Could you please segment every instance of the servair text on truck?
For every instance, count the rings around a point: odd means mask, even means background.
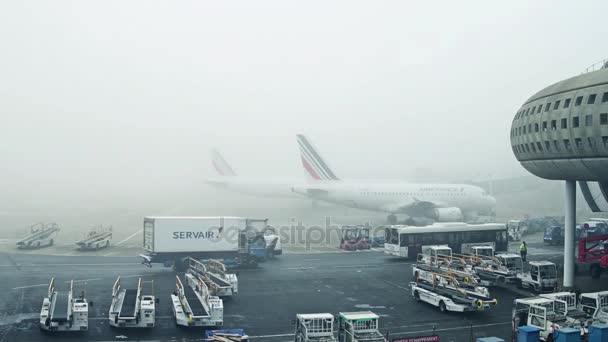
[[[385,254],[414,259],[418,254],[422,252],[423,246],[440,245],[447,245],[456,253],[461,253],[471,246],[481,245],[492,246],[495,251],[507,251],[507,234],[505,224],[493,223],[477,224],[455,223],[439,223],[431,225],[420,227],[398,225],[388,226],[385,227]]]
[[[267,220],[258,220],[241,217],[144,217],[143,246],[146,253],[141,255],[145,264],[162,263],[166,266],[174,265],[178,269],[186,266],[185,261],[190,257],[197,259],[214,259],[233,260],[242,265],[256,265],[259,258],[263,258],[266,253],[264,239],[260,229],[267,225]],[[253,252],[254,248],[251,241],[257,233],[263,245],[261,253]],[[257,224],[263,225],[259,228],[254,226]]]

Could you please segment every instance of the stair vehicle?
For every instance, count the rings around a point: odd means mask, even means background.
[[[315,313],[311,314],[297,314],[296,317],[295,342],[335,342],[337,341],[334,335],[333,328],[333,324],[334,318],[332,314],[328,313]]]
[[[489,293],[486,288],[481,286],[465,284],[449,274],[443,274],[425,271],[419,273],[419,277],[415,281],[410,283],[411,292],[415,300],[425,302],[437,307],[443,312],[447,311],[458,312],[481,311],[489,309],[497,304],[496,299],[490,297]]]
[[[176,291],[171,295],[172,305],[172,309],[177,325],[184,326],[209,326],[214,327],[223,325],[223,302],[219,297],[210,295],[209,290],[204,280],[191,273],[185,273],[185,287],[179,278],[176,274]]]
[[[40,329],[44,331],[88,331],[88,304],[86,299],[84,288],[80,294],[74,294],[74,280],[70,281],[70,287],[69,292],[56,292],[54,278],[52,278],[49,285],[47,297],[43,299],[43,303],[40,315]]]
[[[581,330],[581,335],[585,335],[587,331],[585,323],[587,319],[585,313],[577,308],[576,294],[568,292],[560,292],[562,293],[543,294],[536,297],[515,299],[512,314],[512,327],[514,331],[519,327],[526,325],[535,327],[540,329],[540,335],[541,341],[553,341],[553,332],[558,329],[565,328],[575,328]]]
[[[97,250],[102,248],[106,248],[110,246],[110,241],[112,238],[112,227],[106,227],[101,226],[94,228],[88,233],[86,238],[75,243],[80,250]]]
[[[361,225],[355,226],[341,226],[341,234],[340,249],[349,251],[360,250],[366,250],[371,248],[369,227]]]
[[[29,227],[29,234],[27,237],[16,242],[17,248],[22,249],[32,249],[51,246],[55,243],[53,237],[60,230],[59,226],[55,223],[38,223]]]
[[[383,335],[379,331],[378,322],[380,317],[371,311],[363,311],[361,312],[340,312],[338,315],[338,342],[385,342],[387,341]]]
[[[189,265],[187,273],[203,280],[209,289],[210,293],[214,296],[226,297],[236,295],[238,292],[238,279],[236,274],[227,273],[225,265],[221,262],[213,259],[209,259],[204,262],[189,258]]]
[[[518,287],[531,290],[537,293],[546,292],[554,292],[557,286],[557,269],[554,263],[547,261],[529,261],[529,272],[521,272],[516,275],[516,283]]]
[[[143,293],[144,283],[140,277],[136,289],[131,289],[121,288],[120,275],[113,285],[112,294],[112,301],[109,312],[109,324],[114,327],[125,328],[151,328],[155,326],[155,305],[158,301],[153,294],[151,295]],[[150,287],[153,289],[153,281],[149,281],[151,285]]]

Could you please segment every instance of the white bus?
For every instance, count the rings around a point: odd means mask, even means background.
[[[402,257],[415,259],[422,250],[423,246],[438,245],[448,245],[454,253],[461,253],[470,247],[476,245],[489,245],[493,246],[496,252],[507,252],[507,230],[505,224],[495,223],[474,224],[458,223],[437,223],[432,225],[419,227],[413,226],[394,225],[385,227],[385,254]]]

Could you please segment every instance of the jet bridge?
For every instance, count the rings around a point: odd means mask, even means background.
[[[191,274],[202,279],[206,284],[212,295],[223,297],[235,295],[238,293],[238,279],[236,274],[227,273],[225,265],[221,262],[213,259],[209,259],[204,263],[191,258],[188,261],[188,268],[187,273]]]
[[[103,227],[102,225],[92,229],[88,234],[86,238],[75,243],[80,250],[96,250],[109,247],[112,236],[112,227]]]
[[[29,227],[29,234],[27,237],[16,242],[17,248],[22,249],[28,249],[39,248],[53,245],[54,243],[53,234],[57,233],[60,229],[56,223],[38,223]]]
[[[75,295],[74,290],[74,281],[70,281],[70,288],[69,292],[60,292],[56,291],[54,278],[52,278],[49,285],[47,297],[44,298],[40,316],[40,329],[47,331],[84,331],[88,330],[88,304],[85,297],[85,292],[83,289],[80,295]]]
[[[185,276],[186,286],[184,286],[179,276],[176,276],[176,290],[171,296],[173,313],[176,320],[176,324],[183,326],[219,326],[223,325],[223,302],[219,297],[210,295],[206,283],[202,278],[188,272]]]
[[[143,294],[144,282],[139,277],[137,288],[133,289],[121,288],[120,277],[118,277],[113,286],[112,293],[112,303],[109,312],[109,321],[111,326],[125,328],[150,328],[155,326],[155,305],[157,301],[153,295]],[[153,281],[149,281],[150,282],[153,293]]]

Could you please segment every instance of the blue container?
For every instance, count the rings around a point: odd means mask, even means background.
[[[496,337],[482,337],[484,338],[479,338],[475,341],[478,342],[505,342],[504,340]]]
[[[530,326],[522,326],[517,328],[518,332],[517,337],[517,342],[538,342],[540,339],[540,329]]]
[[[594,324],[589,327],[589,336],[588,341],[591,342],[608,342],[608,324],[603,324],[597,323],[599,324]]]
[[[554,341],[557,342],[580,342],[580,331],[579,329],[569,328],[561,328],[563,329],[556,330],[553,332],[554,336]]]

